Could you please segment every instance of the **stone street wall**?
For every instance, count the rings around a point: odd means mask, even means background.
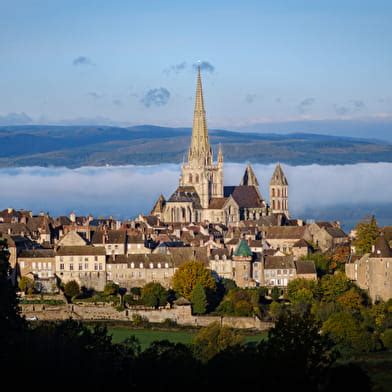
[[[118,311],[113,307],[107,304],[99,305],[78,305],[71,304],[67,305],[54,306],[44,305],[21,305],[23,315],[27,318],[36,318],[39,320],[64,320],[70,318],[87,321],[132,321],[133,314],[146,318],[149,322],[160,323],[168,319],[175,321],[178,325],[186,325],[200,327],[209,325],[213,322],[217,322],[222,325],[240,329],[247,329],[268,330],[272,325],[272,323],[264,322],[255,317],[231,317],[209,316],[192,316],[190,306],[181,306],[173,308],[149,309],[129,309],[122,311]]]

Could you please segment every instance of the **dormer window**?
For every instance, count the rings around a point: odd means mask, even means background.
[[[167,263],[165,263],[165,268],[169,268],[169,264]]]
[[[151,264],[150,262],[149,266],[151,270],[153,267],[154,267],[152,262]]]
[[[159,268],[161,268],[161,263],[158,263],[157,266]]]
[[[140,263],[139,265],[139,269],[140,267],[142,270],[143,266],[143,263]]]
[[[134,263],[132,261],[131,266],[131,268],[134,268]]]

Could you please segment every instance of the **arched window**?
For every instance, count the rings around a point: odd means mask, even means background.
[[[272,200],[272,209],[275,210],[276,209],[275,206],[275,200]]]
[[[199,176],[200,175],[196,174],[195,179],[195,183],[199,183]]]
[[[281,208],[280,202],[278,199],[277,204],[277,209],[280,210]]]
[[[192,174],[189,174],[189,183],[192,183],[193,177],[192,179]]]
[[[280,197],[280,190],[278,187],[277,192],[277,197]]]
[[[275,188],[272,188],[272,197],[275,197]]]

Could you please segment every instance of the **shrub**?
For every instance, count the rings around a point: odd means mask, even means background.
[[[30,294],[33,294],[34,290],[34,281],[28,277],[26,276],[24,276],[20,279],[19,284],[19,288],[22,292]]]
[[[140,297],[141,295],[141,288],[139,287],[132,287],[130,290],[131,294],[137,297]]]
[[[109,282],[105,285],[104,290],[104,295],[109,296],[113,296],[118,294],[119,292],[119,285],[113,282]]]
[[[207,308],[207,299],[205,291],[203,287],[199,282],[194,288],[192,291],[191,296],[192,307],[193,313],[198,314],[203,314],[206,312]]]
[[[167,303],[167,291],[160,283],[150,282],[143,287],[142,292],[142,300],[144,305],[157,308],[160,306],[165,306]]]
[[[139,314],[134,313],[132,316],[132,323],[134,326],[141,327],[145,326],[144,327],[149,325],[149,321],[147,317],[139,315]]]
[[[74,280],[70,280],[72,281],[67,282],[64,287],[64,292],[67,297],[72,298],[77,297],[80,293],[80,287],[78,283]]]
[[[390,328],[384,331],[381,336],[382,344],[383,342],[384,347],[390,350],[392,349],[392,329]]]
[[[238,316],[242,317],[251,316],[253,313],[253,305],[248,302],[244,300],[241,300],[234,304],[235,315]]]

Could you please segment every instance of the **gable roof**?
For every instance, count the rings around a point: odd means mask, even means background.
[[[324,230],[334,238],[342,238],[347,237],[347,234],[341,229],[337,227],[324,227]]]
[[[305,226],[273,226],[271,227],[267,227],[266,229],[266,233],[265,238],[268,239],[302,239],[307,229]]]
[[[179,186],[176,190],[171,196],[168,201],[171,202],[191,202],[194,204],[195,208],[201,208],[200,199],[198,194],[193,186]]]
[[[316,274],[316,270],[315,263],[311,260],[298,260],[295,262],[297,275],[298,274]]]
[[[292,256],[265,256],[264,260],[265,260],[264,268],[267,269],[280,269],[282,268],[287,269],[291,269],[295,268],[295,266],[294,261]]]
[[[126,239],[126,231],[124,230],[110,230],[105,233],[107,237],[104,243],[104,238],[105,232],[102,230],[98,230],[93,233],[92,243],[95,244],[101,244],[105,243],[112,244],[124,244]]]
[[[236,202],[240,208],[264,208],[265,204],[262,199],[261,199],[257,190],[254,186],[241,185],[239,186],[224,186],[224,197],[227,197],[231,196]]]
[[[222,198],[211,198],[210,200],[209,207],[207,208],[212,209],[222,209],[224,206],[227,200],[228,199],[224,197]]]
[[[384,257],[384,258],[388,258],[392,257],[392,251],[387,241],[383,235],[377,238],[375,242],[374,248],[374,252],[372,252],[371,257],[379,258]]]

